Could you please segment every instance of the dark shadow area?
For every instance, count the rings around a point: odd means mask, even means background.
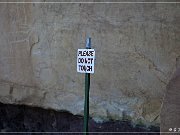
[[[83,130],[83,117],[81,116],[74,115],[68,112],[59,112],[52,110],[44,109],[37,107],[33,107],[21,105],[16,105],[4,104],[0,103],[0,131],[3,132],[82,132]],[[89,123],[89,131],[92,132],[100,132],[98,133],[89,133],[92,134],[113,134],[112,132],[156,132],[158,133],[153,133],[153,135],[159,135],[160,128],[159,127],[155,127],[153,126],[147,127],[143,125],[133,125],[131,121],[126,120],[122,121],[110,121],[102,123],[97,123],[90,118]],[[151,133],[136,133],[140,135],[146,135]],[[112,133],[101,133],[103,132],[110,132]],[[66,133],[57,133],[60,134],[68,134]],[[125,135],[129,135],[133,133],[129,133]],[[81,133],[75,133],[78,134],[83,134]],[[28,134],[32,134],[30,133],[25,133]],[[44,134],[46,133],[42,133],[40,134]],[[115,134],[119,134],[121,133],[117,133]]]

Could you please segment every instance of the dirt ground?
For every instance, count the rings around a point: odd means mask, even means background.
[[[76,133],[78,132],[82,132],[83,130],[83,118],[82,116],[72,115],[71,113],[67,112],[59,112],[52,110],[48,110],[36,107],[32,107],[21,105],[9,105],[0,103],[0,129],[1,133],[4,132],[26,132],[22,134],[33,134],[28,132],[43,132],[40,134],[46,134],[44,133],[47,132],[62,132],[56,134],[70,134],[64,132],[69,132],[73,134],[83,134],[81,133]],[[131,121],[110,121],[103,123],[97,123],[90,118],[89,123],[89,130],[90,134],[115,134],[113,133],[120,134],[124,134],[126,133],[117,133],[118,132],[157,132],[152,134],[154,135],[159,135],[160,128],[158,127],[150,126],[152,127],[146,127],[142,125],[133,125]],[[135,133],[141,135],[146,135],[151,133]],[[133,133],[127,133],[125,135],[129,135]],[[53,134],[51,133],[46,133],[47,134]]]

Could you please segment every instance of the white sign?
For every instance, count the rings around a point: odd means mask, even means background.
[[[77,54],[77,72],[84,73],[94,73],[94,66],[95,54],[95,50],[93,49],[78,49]]]

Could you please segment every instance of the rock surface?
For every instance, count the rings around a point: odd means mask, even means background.
[[[23,104],[58,110],[66,110],[79,115],[83,115],[84,93],[84,74],[80,74],[76,72],[76,53],[78,48],[85,48],[85,36],[91,36],[92,40],[92,46],[96,51],[95,74],[91,75],[90,106],[90,115],[97,121],[112,119],[117,120],[123,117],[127,117],[137,122],[142,121],[146,123],[159,123],[159,115],[166,86],[176,68],[176,60],[180,55],[179,37],[180,31],[180,11],[179,4],[81,4],[38,4],[33,3],[29,4],[0,4],[0,80],[0,101],[4,103]]]
[[[180,65],[179,67],[167,86],[166,94],[165,95],[163,105],[161,111],[161,132],[169,132],[176,133],[174,134],[180,133],[180,116],[179,118],[180,110]],[[164,135],[167,133],[162,133],[162,135]]]

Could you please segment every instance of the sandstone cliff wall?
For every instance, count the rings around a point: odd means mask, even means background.
[[[95,73],[91,77],[90,104],[90,115],[96,120],[120,119],[124,116],[136,121],[142,120],[148,123],[159,123],[159,115],[166,86],[176,68],[176,60],[180,55],[179,37],[180,31],[180,11],[179,4],[37,4],[33,3],[29,4],[9,4],[0,4],[0,87],[0,102],[18,104],[24,104],[34,106],[39,106],[45,108],[52,108],[56,110],[67,110],[75,114],[83,114],[84,94],[84,74],[80,74],[76,72],[76,53],[78,48],[84,48],[85,44],[85,36],[91,36],[92,40],[92,47],[96,50]]]

